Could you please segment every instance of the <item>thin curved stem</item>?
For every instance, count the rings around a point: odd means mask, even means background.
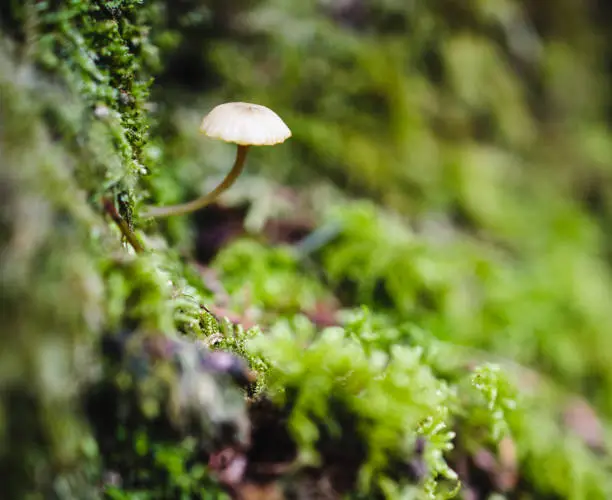
[[[219,185],[209,193],[189,202],[182,204],[163,207],[152,207],[142,213],[141,217],[146,218],[151,217],[158,218],[186,214],[200,209],[213,202],[225,191],[232,186],[241,173],[244,167],[248,146],[242,145],[238,145],[236,157],[234,164],[231,170]]]

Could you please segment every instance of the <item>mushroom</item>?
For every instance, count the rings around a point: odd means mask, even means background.
[[[203,120],[199,130],[209,137],[237,144],[237,152],[235,161],[231,170],[219,185],[209,193],[187,203],[165,207],[153,207],[144,213],[142,217],[164,217],[188,213],[202,208],[215,200],[232,185],[242,172],[249,146],[275,145],[283,142],[291,136],[291,131],[279,116],[270,109],[262,105],[240,102],[230,102],[215,106]]]

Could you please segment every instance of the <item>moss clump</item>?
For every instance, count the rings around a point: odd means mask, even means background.
[[[145,172],[143,152],[149,127],[147,108],[152,73],[158,66],[157,50],[150,40],[150,31],[155,11],[150,7],[144,7],[141,1],[112,2],[82,1],[61,7],[49,2],[24,11],[24,15],[33,17],[33,35],[38,38],[32,50],[33,56],[44,69],[61,76],[70,89],[81,96],[86,104],[91,107],[99,118],[104,118],[113,141],[113,149],[121,158],[121,169],[110,171],[100,165],[105,182],[97,186],[115,187],[118,183],[120,188],[133,197],[133,188],[138,177]]]
[[[139,2],[76,2],[66,5],[24,3],[4,18],[0,54],[0,147],[2,151],[2,215],[0,277],[2,281],[2,322],[11,335],[2,340],[2,366],[0,402],[0,467],[7,478],[3,491],[11,498],[98,498],[112,454],[126,444],[136,458],[134,428],[123,428],[123,437],[115,427],[95,440],[90,428],[100,424],[101,414],[85,415],[80,403],[108,375],[103,369],[106,357],[98,347],[103,332],[142,327],[171,336],[193,329],[199,335],[212,333],[217,327],[201,307],[196,321],[186,321],[185,301],[189,298],[201,305],[200,292],[189,287],[183,264],[174,252],[155,252],[139,258],[123,251],[118,232],[102,213],[99,195],[126,192],[116,202],[130,206],[137,178],[144,172],[140,163],[149,122],[146,115],[150,45],[146,37],[150,27],[150,11],[137,8]],[[146,489],[162,491],[177,481],[163,466]],[[167,446],[166,454],[182,456],[183,444],[178,438]],[[211,375],[212,386],[226,387],[232,393],[231,384],[222,383],[226,375]],[[109,439],[117,445],[106,457],[98,454]],[[164,445],[153,431],[149,437],[152,449]],[[212,439],[208,433],[195,442],[200,447]],[[145,414],[138,429],[148,427]],[[238,391],[238,412],[244,404]],[[154,380],[162,376],[156,372],[150,378]]]
[[[367,354],[360,342],[348,337],[343,328],[331,328],[318,333],[306,319],[297,317],[291,322],[280,322],[266,336],[256,339],[254,347],[270,362],[267,389],[277,403],[291,408],[288,426],[299,448],[298,460],[304,464],[318,465],[322,463],[318,448],[322,446],[322,435],[350,454],[355,453],[351,460],[358,462],[360,486],[366,491],[384,491],[388,498],[396,498],[404,486],[413,489],[414,485],[395,484],[397,471],[392,470],[392,464],[407,463],[413,458],[415,442],[419,437],[426,438],[424,461],[428,473],[420,479],[430,486],[447,479],[456,482],[457,477],[444,460],[443,455],[452,448],[453,433],[448,430],[452,416],[449,410],[453,396],[448,386],[436,378],[427,365],[422,363],[420,349],[396,346],[389,352],[374,350]],[[432,489],[431,498],[438,497]]]

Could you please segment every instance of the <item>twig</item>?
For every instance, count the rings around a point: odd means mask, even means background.
[[[145,251],[143,246],[129,227],[127,223],[119,214],[112,200],[107,197],[103,197],[103,203],[104,209],[118,226],[124,237],[137,253],[141,253]]]

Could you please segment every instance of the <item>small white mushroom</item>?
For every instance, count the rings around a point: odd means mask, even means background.
[[[269,108],[256,104],[240,102],[231,102],[219,105],[212,109],[201,123],[200,129],[207,137],[237,144],[237,152],[235,161],[231,170],[219,185],[211,192],[197,199],[187,203],[168,207],[152,207],[142,217],[163,217],[188,213],[202,208],[217,199],[219,195],[230,187],[242,172],[247,152],[249,146],[260,146],[280,144],[291,136],[291,131],[279,116]]]
[[[203,120],[200,129],[203,133],[209,137],[246,146],[255,145],[259,146],[266,145],[275,145],[283,142],[291,136],[291,131],[279,116],[270,109],[262,105],[239,102],[231,102],[216,106]]]

